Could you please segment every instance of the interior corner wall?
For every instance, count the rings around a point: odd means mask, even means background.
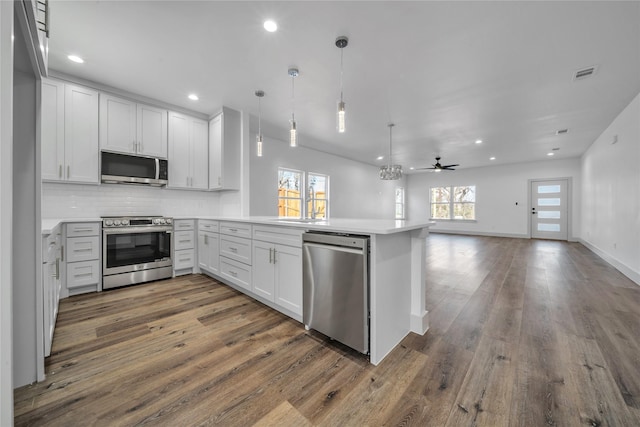
[[[640,285],[640,94],[638,94],[582,156],[581,160],[583,180],[582,195],[582,220],[581,237],[584,244],[613,265],[630,278]]]
[[[288,142],[269,135],[277,135],[278,129],[266,129],[263,121],[262,126],[264,141],[264,157],[257,157],[255,143],[250,144],[250,168],[251,172],[250,183],[250,216],[278,216],[277,192],[278,169],[280,167],[329,175],[330,186],[329,190],[330,194],[329,217],[337,218],[393,219],[395,215],[395,188],[405,186],[404,178],[398,181],[383,181],[378,178],[378,167],[301,146],[295,148],[289,147]],[[255,141],[256,135],[254,131],[251,135],[251,141]],[[283,136],[289,135],[285,130]]]
[[[410,220],[424,220],[430,217],[429,187],[439,186],[476,185],[476,222],[437,221],[430,231],[525,238],[530,236],[529,225],[530,206],[529,199],[529,179],[571,178],[571,222],[569,230],[569,240],[577,240],[581,221],[580,215],[581,179],[580,158],[572,158],[465,169],[459,169],[454,172],[412,174],[408,176],[407,205]]]

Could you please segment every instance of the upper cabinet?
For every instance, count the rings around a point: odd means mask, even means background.
[[[241,128],[241,116],[240,112],[224,107],[223,111],[209,121],[209,189],[218,190],[236,190],[240,189],[241,152],[242,135]]]
[[[117,152],[150,156],[162,158],[167,158],[167,140],[168,136],[167,123],[167,111],[163,109],[130,101],[107,94],[101,92],[100,97],[100,148],[106,150]]]
[[[41,110],[40,133],[42,152],[42,179],[47,180],[86,183],[99,183],[98,106],[98,92],[84,87],[43,79],[41,86]]]
[[[169,186],[173,188],[207,189],[208,185],[208,135],[207,122],[202,120],[174,112],[169,112]]]

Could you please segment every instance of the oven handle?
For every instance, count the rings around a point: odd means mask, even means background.
[[[103,229],[104,235],[117,234],[135,234],[133,233],[139,234],[143,233],[164,232],[170,234],[172,233],[172,227],[125,227],[127,228],[109,229]]]

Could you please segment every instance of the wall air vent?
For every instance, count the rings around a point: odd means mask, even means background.
[[[561,129],[556,131],[556,135],[560,135],[568,133],[568,129]]]
[[[592,76],[596,73],[597,69],[597,66],[593,66],[585,68],[579,70],[574,73],[573,79],[574,81],[581,80],[588,78]]]

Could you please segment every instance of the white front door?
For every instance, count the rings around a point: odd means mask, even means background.
[[[531,180],[531,237],[543,239],[568,240],[568,214],[567,193],[568,183],[566,179],[560,180]]]

